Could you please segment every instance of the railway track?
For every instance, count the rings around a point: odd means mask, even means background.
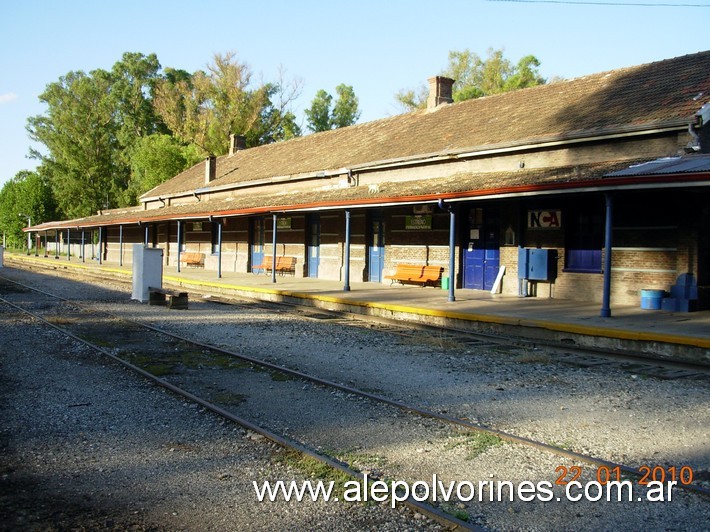
[[[0,276],[1,281],[12,283],[23,289],[30,290],[67,304],[59,315],[47,316],[47,305],[42,303],[38,305],[45,315],[36,309],[32,310],[12,302],[4,297],[0,297],[0,302],[47,325],[72,340],[82,343],[98,353],[115,361],[158,385],[203,407],[251,431],[288,450],[300,453],[352,478],[362,480],[363,474],[342,461],[329,456],[284,435],[279,434],[244,417],[236,415],[213,400],[208,400],[172,383],[156,374],[156,365],[145,362],[147,353],[143,350],[140,357],[143,362],[133,363],[130,355],[116,355],[116,348],[110,348],[105,340],[98,340],[84,329],[73,331],[67,325],[73,320],[72,311],[78,311],[77,315],[79,320],[86,320],[92,311],[86,307],[30,286],[12,281]],[[103,312],[99,313],[119,322],[109,334],[103,323],[102,331],[109,336],[113,336],[121,342],[131,343],[131,336],[138,333],[135,327],[142,328],[153,334],[153,338],[146,342],[145,337],[141,342],[142,346],[153,344],[153,354],[163,354],[167,351],[174,355],[176,364],[189,345],[201,348],[205,366],[209,366],[212,351],[221,355],[228,352],[199,343],[184,339],[153,327]],[[400,503],[443,525],[450,530],[483,530],[473,524],[461,520],[432,505],[409,498]],[[167,343],[156,341],[161,335],[168,339]],[[120,325],[128,323],[132,326],[128,330]],[[95,321],[88,329],[97,327]],[[164,357],[161,364],[165,364]],[[224,359],[217,363],[222,364]]]
[[[270,389],[267,394],[293,394],[293,390],[284,392],[275,392],[276,383],[299,383],[294,389],[305,392],[309,386],[319,391],[313,403],[323,402],[323,397],[334,396],[345,402],[345,406],[327,408],[346,410],[353,406],[353,396],[365,402],[367,411],[387,409],[379,414],[391,421],[393,409],[416,420],[427,419],[438,427],[445,426],[450,430],[482,434],[564,458],[572,463],[594,465],[598,470],[617,471],[625,477],[641,477],[645,472],[639,469],[519,436],[466,420],[424,408],[272,363],[231,350],[185,337],[136,320],[92,308],[24,284],[16,283],[21,290],[32,290],[48,299],[29,308],[2,298],[3,302],[48,324],[75,340],[83,342],[99,352],[119,361],[144,376],[280,444],[303,452],[351,475],[361,475],[336,453],[324,452],[316,440],[307,443],[277,432],[247,418],[235,415],[231,406],[240,401],[239,397],[212,392],[212,398],[204,399],[204,393],[194,393],[175,383],[173,372],[176,367],[195,366],[182,384],[195,384],[194,371],[213,373],[217,369],[228,372],[235,369],[243,379],[247,364],[250,372],[260,377],[249,382],[258,382]],[[299,309],[300,317],[315,321],[340,322],[344,325],[371,326],[346,316],[331,314],[311,309]],[[476,527],[451,517],[440,509],[411,500],[417,510],[451,527]],[[380,322],[375,327],[390,334],[408,335],[407,328]],[[681,486],[685,490],[704,496],[710,495],[708,488],[689,483]],[[478,344],[503,342],[498,338],[472,338],[466,333],[469,340]],[[701,372],[686,370],[684,377],[697,377]],[[97,326],[104,332],[99,340],[94,336]],[[238,303],[253,309],[255,302]],[[273,304],[256,303],[273,310]],[[136,336],[141,339],[136,349]],[[106,345],[108,338],[112,338],[111,345]],[[221,303],[232,303],[221,298]],[[264,379],[265,371],[270,376]]]
[[[189,292],[211,302],[240,307],[274,309],[291,309],[306,318],[374,328],[380,331],[407,337],[423,332],[440,335],[443,342],[450,340],[482,346],[490,344],[520,347],[532,351],[543,350],[562,363],[585,368],[607,367],[636,374],[663,379],[705,378],[710,376],[710,364],[680,359],[675,360],[647,353],[622,350],[617,351],[577,345],[571,343],[498,334],[428,325],[424,322],[411,322],[338,310],[331,310],[293,303],[268,301],[244,296],[231,297],[197,288],[190,288]],[[92,270],[83,270],[79,273],[72,270],[62,270],[60,275],[51,267],[49,271],[65,277],[80,279],[88,277],[103,281],[106,277],[98,276]],[[111,277],[111,281],[126,287],[130,291],[131,281],[121,276]]]

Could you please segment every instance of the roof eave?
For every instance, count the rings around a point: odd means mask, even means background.
[[[207,219],[211,216],[218,217],[232,217],[274,213],[302,212],[324,210],[334,210],[346,208],[365,208],[375,206],[388,206],[436,202],[440,199],[451,201],[479,200],[495,198],[507,198],[546,194],[563,194],[585,192],[602,192],[606,191],[661,188],[702,187],[710,186],[710,172],[618,177],[602,177],[581,181],[555,183],[520,185],[483,189],[474,189],[456,192],[406,195],[387,197],[360,198],[349,200],[334,200],[286,205],[272,205],[233,209],[218,209],[197,213],[177,214],[149,217],[129,217],[104,221],[97,220],[82,224],[77,220],[58,222],[50,222],[26,229],[25,232],[37,232],[68,228],[85,229],[117,225],[128,225],[161,221],[194,220]]]

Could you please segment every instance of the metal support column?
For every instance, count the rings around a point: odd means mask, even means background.
[[[345,251],[344,264],[345,268],[344,273],[344,286],[343,290],[347,292],[350,291],[350,243],[351,229],[350,225],[351,221],[351,213],[349,209],[345,209]]]
[[[277,259],[276,254],[277,232],[277,214],[273,213],[272,242],[272,283],[276,283],[276,267]]]
[[[47,258],[48,256],[48,231],[45,231],[45,248],[44,257]]]
[[[82,230],[81,235],[81,253],[82,263],[85,263],[85,232],[86,231]]]
[[[605,193],[606,218],[605,223],[605,252],[603,278],[603,299],[600,317],[606,318],[611,317],[610,299],[611,283],[611,270],[612,248],[612,227],[613,219],[612,215],[613,207],[613,201],[610,193]]]
[[[220,220],[216,222],[217,224],[217,233],[218,231],[217,240],[218,248],[217,252],[218,262],[218,278],[222,278],[222,221]]]
[[[67,228],[67,260],[70,261],[71,259],[71,247],[70,234],[70,230],[71,229]]]
[[[449,250],[449,285],[448,302],[455,302],[455,296],[456,268],[455,269],[456,261],[455,235],[456,221],[455,207],[449,205],[450,221]]]
[[[180,273],[180,265],[181,243],[181,222],[179,219],[177,222],[177,239],[176,237],[177,245],[177,272]]]
[[[123,225],[119,225],[119,266],[121,267],[123,264]]]
[[[98,249],[98,259],[99,265],[102,265],[103,261],[103,232],[102,227],[99,227]]]
[[[38,257],[38,254],[39,248],[41,244],[41,237],[38,231],[36,234],[35,232],[35,257]]]
[[[144,246],[147,247],[148,247],[149,241],[149,226],[147,223],[145,227]]]
[[[59,231],[57,230],[55,230],[55,259],[58,259],[59,255]]]

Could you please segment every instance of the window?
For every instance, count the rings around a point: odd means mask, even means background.
[[[566,216],[568,228],[566,242],[565,271],[585,273],[602,273],[602,253],[604,229],[604,214],[600,213],[594,213],[590,211],[582,211],[573,214],[571,213]]]

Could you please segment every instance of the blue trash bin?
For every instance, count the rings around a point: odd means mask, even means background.
[[[641,309],[648,310],[660,310],[662,307],[662,300],[665,293],[664,290],[648,289],[641,289]]]

